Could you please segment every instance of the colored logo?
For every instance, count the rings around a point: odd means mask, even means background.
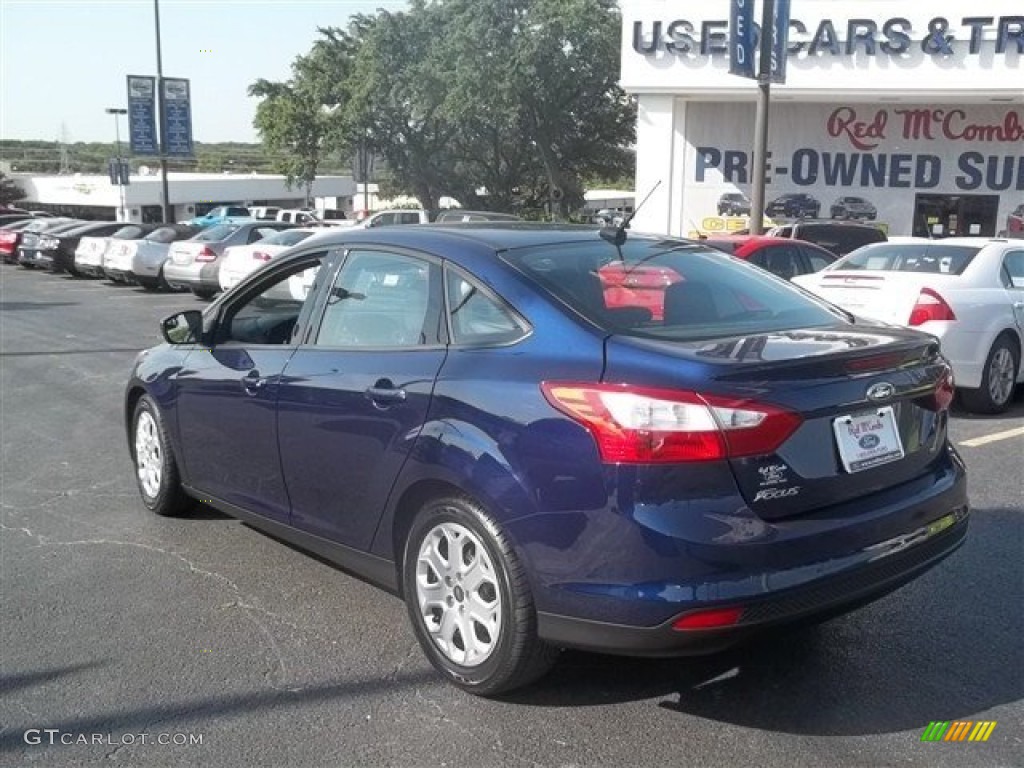
[[[861,437],[858,442],[859,446],[863,449],[868,450],[872,449],[878,446],[880,442],[880,438],[876,435],[872,434],[868,434]]]
[[[887,399],[891,397],[895,394],[895,387],[891,384],[887,382],[880,382],[871,386],[867,391],[867,397],[874,401],[878,401]]]
[[[921,741],[935,742],[940,741],[962,741],[983,742],[988,740],[997,725],[997,721],[932,721],[926,728],[921,737]]]

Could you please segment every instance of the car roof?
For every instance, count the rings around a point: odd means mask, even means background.
[[[954,246],[982,248],[991,245],[1011,245],[1019,247],[1017,243],[1010,239],[1004,238],[985,237],[977,236],[973,237],[967,236],[943,238],[928,241],[934,245],[950,245]],[[916,245],[920,247],[921,243],[914,243],[897,241],[890,244],[893,245]]]
[[[522,222],[488,221],[442,223],[359,229],[344,228],[324,231],[316,236],[318,245],[337,243],[369,243],[390,244],[414,248],[418,247],[435,248],[447,245],[474,244],[498,251],[563,243],[597,241],[601,229],[593,225],[581,225]],[[646,233],[629,233],[628,238],[656,239],[684,243],[689,241],[678,238]]]

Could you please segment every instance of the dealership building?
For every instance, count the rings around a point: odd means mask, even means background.
[[[161,176],[153,169],[143,167],[131,175],[128,184],[120,187],[105,176],[79,174],[38,176],[14,175],[15,182],[27,195],[16,202],[19,207],[90,219],[107,219],[140,222],[159,222],[163,220],[161,201]],[[300,183],[289,188],[283,176],[259,174],[174,173],[168,173],[168,191],[174,221],[183,221],[204,213],[219,205],[233,204],[298,208],[305,205],[305,187]],[[326,176],[315,179],[311,190],[317,207],[352,211],[356,185],[351,176]]]
[[[774,221],[802,216],[868,219],[895,235],[996,235],[1007,229],[1010,213],[1024,202],[1024,4],[1019,0],[933,0],[927,4],[891,0],[791,0],[784,83],[771,86],[766,207],[776,200]],[[623,0],[621,85],[638,103],[636,201],[655,191],[635,216],[634,229],[688,236],[746,228],[744,205],[751,197],[757,81],[730,73],[730,0],[683,3]]]

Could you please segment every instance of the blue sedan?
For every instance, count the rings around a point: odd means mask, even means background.
[[[969,515],[964,466],[946,436],[953,378],[933,336],[860,320],[759,269],[697,242],[598,228],[491,222],[324,232],[253,273],[202,311],[182,311],[161,324],[166,343],[141,353],[127,385],[124,414],[142,502],[157,515],[187,514],[197,498],[402,595],[423,650],[443,676],[471,693],[494,695],[536,680],[567,647],[634,655],[668,656],[711,652],[752,638],[768,627],[834,616],[878,598],[930,569],[964,542]],[[658,294],[626,290],[633,272],[661,280]]]

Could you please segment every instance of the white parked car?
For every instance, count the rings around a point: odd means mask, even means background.
[[[371,215],[354,225],[357,228],[372,228],[383,226],[430,223],[430,217],[427,211],[420,209],[395,209],[380,211]]]
[[[1015,383],[1024,381],[1021,363],[1024,334],[1024,241],[968,237],[918,242],[885,242],[862,247],[819,272],[795,277],[793,282],[858,316],[897,325],[908,326],[930,333],[940,339],[942,352],[950,360],[963,404],[970,410],[985,413],[1003,412],[1012,400]]]
[[[121,241],[137,239],[146,235],[160,225],[127,223],[110,237],[82,237],[75,251],[75,269],[82,274],[94,277],[104,277],[104,257],[111,244],[119,245]]]
[[[224,250],[219,273],[219,279],[222,291],[228,290],[238,283],[249,274],[273,259],[291,247],[324,230],[311,228],[297,228],[283,231],[265,238],[255,243],[228,247]]]
[[[185,224],[165,224],[139,239],[118,242],[112,241],[103,256],[103,271],[111,280],[137,283],[147,290],[171,290],[163,277],[163,266],[169,255],[169,249],[172,243],[189,238],[201,231],[199,227]]]

